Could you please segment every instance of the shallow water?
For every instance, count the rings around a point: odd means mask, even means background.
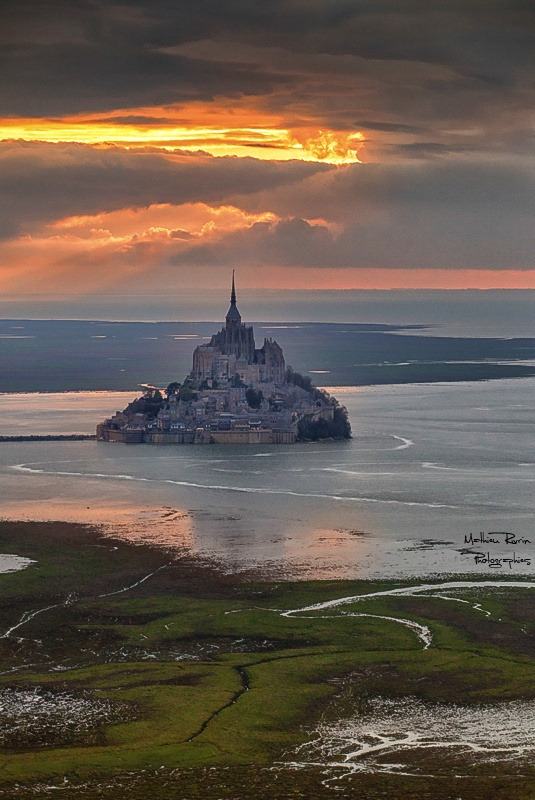
[[[0,573],[14,572],[23,569],[33,563],[30,559],[11,554],[0,554]]]
[[[474,774],[474,769],[483,764],[494,763],[496,771],[501,770],[497,762],[513,762],[522,771],[522,763],[532,759],[535,752],[535,702],[515,701],[467,706],[426,702],[411,696],[400,698],[374,697],[359,705],[358,713],[353,717],[319,725],[310,735],[310,740],[288,756],[286,763],[300,769],[323,765],[326,770],[326,783],[333,785],[357,772],[388,772],[396,774],[446,774],[454,768],[464,774]]]
[[[102,418],[124,408],[136,394],[132,392],[71,392],[39,393],[28,393],[0,394],[0,435],[9,436],[85,434],[95,434],[96,423]]]
[[[266,574],[289,577],[400,577],[474,572],[480,575],[533,575],[535,534],[534,379],[489,382],[332,389],[349,410],[355,438],[343,443],[328,442],[283,446],[158,446],[86,442],[3,443],[0,447],[0,483],[3,517],[25,519],[62,519],[101,523],[129,538],[147,540],[219,558],[232,570],[258,566]],[[38,395],[27,408],[8,394],[0,398],[0,407],[24,418],[25,433],[43,432],[43,419],[57,419],[62,412],[61,431],[86,431],[125,400],[123,394],[79,393],[66,395]],[[495,530],[497,543],[478,542]]]

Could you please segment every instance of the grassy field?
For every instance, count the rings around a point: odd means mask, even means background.
[[[283,616],[283,612],[338,598],[402,587],[402,582],[329,581],[292,583],[260,583],[253,574],[225,575],[214,565],[182,555],[102,537],[97,530],[65,523],[0,523],[0,551],[34,559],[32,566],[0,577],[0,722],[4,735],[0,756],[0,798],[59,798],[63,800],[214,799],[351,798],[401,800],[440,798],[523,800],[535,797],[535,771],[529,764],[477,767],[461,775],[445,762],[429,774],[358,773],[330,789],[321,765],[295,771],[278,764],[308,738],[319,720],[329,720],[369,697],[416,698],[431,704],[477,704],[535,699],[534,593],[528,588],[468,589],[455,596],[469,602],[449,602],[428,595],[375,597],[337,607]],[[426,650],[414,630],[395,621],[400,618],[428,627],[434,639]]]

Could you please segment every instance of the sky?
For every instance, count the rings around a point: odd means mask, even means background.
[[[307,292],[403,289],[535,289],[534,237],[535,179],[535,7],[531,2],[504,0],[122,0],[2,0],[0,15],[1,88],[0,93],[0,310],[6,317],[32,307],[34,315],[77,316],[90,310],[152,317],[171,298],[204,297],[214,290],[227,292],[233,268],[240,288],[258,300],[285,292],[306,304]]]

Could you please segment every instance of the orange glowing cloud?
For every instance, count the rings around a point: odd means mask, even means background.
[[[123,109],[111,112],[48,119],[26,118],[6,118],[0,120],[0,140],[44,141],[54,143],[74,142],[101,147],[114,145],[128,149],[148,146],[166,151],[180,150],[193,151],[201,150],[215,156],[253,156],[258,159],[283,161],[288,160],[317,161],[334,164],[354,163],[359,161],[357,146],[365,139],[359,131],[335,131],[318,129],[317,124],[300,122],[299,127],[289,128],[280,115],[265,113],[243,103],[225,104],[194,102],[185,107],[166,106]]]
[[[193,289],[198,287],[198,266],[172,266],[174,259],[193,247],[216,243],[229,232],[249,229],[256,222],[274,223],[273,215],[251,215],[232,207],[211,208],[200,205],[187,207],[157,206],[137,212],[127,210],[88,217],[71,217],[44,228],[38,235],[21,237],[4,243],[0,249],[0,257],[5,266],[0,272],[0,289],[5,295],[22,296],[29,294],[42,297],[75,297],[111,290],[142,292],[161,291],[164,285]],[[328,290],[447,289],[535,289],[535,270],[405,269],[280,267],[276,264],[266,264],[265,270],[254,266],[241,266],[240,283],[243,289]],[[228,269],[215,266],[203,266],[203,275],[214,286],[226,286]],[[179,216],[181,228],[174,227]]]
[[[5,241],[0,247],[0,261],[5,265],[0,272],[0,289],[5,293],[25,293],[30,285],[33,294],[48,295],[53,287],[53,293],[79,295],[113,286],[124,286],[125,281],[156,274],[163,263],[195,244],[215,243],[227,233],[250,228],[257,223],[272,223],[279,219],[271,212],[250,213],[233,206],[213,207],[202,203],[178,205],[158,204],[142,209],[123,209],[113,212],[64,218],[43,226],[32,234]]]
[[[68,216],[36,227],[31,234],[3,241],[0,247],[0,290],[6,294],[25,295],[31,286],[31,293],[43,297],[60,295],[73,297],[113,289],[132,288],[136,291],[164,285],[180,285],[186,288],[196,288],[200,268],[215,286],[223,273],[227,276],[224,254],[226,243],[236,237],[247,237],[256,231],[276,232],[280,225],[295,225],[295,221],[267,210],[252,212],[227,203],[219,206],[198,202],[177,205],[162,203],[139,208],[128,208],[88,215]],[[283,266],[271,257],[260,269],[255,258],[243,257],[240,262],[240,280],[243,288],[340,290],[359,289],[535,289],[535,270],[380,268],[331,265],[328,269],[296,264]],[[320,217],[301,220],[297,229],[332,237],[333,244],[344,228]],[[207,248],[215,251],[219,256],[213,264],[206,257]]]
[[[54,222],[47,226],[47,230],[71,234],[81,238],[90,237],[92,231],[104,229],[108,231],[109,235],[118,239],[139,236],[150,230],[165,230],[170,233],[182,231],[184,238],[204,236],[207,232],[225,233],[250,226],[257,222],[274,222],[279,218],[271,212],[250,213],[231,205],[214,207],[203,203],[187,203],[182,205],[162,204],[154,204],[145,208],[128,208],[100,214],[68,217]]]

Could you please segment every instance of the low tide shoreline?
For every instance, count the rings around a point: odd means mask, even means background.
[[[28,569],[0,575],[0,693],[11,717],[0,724],[5,741],[0,748],[0,798],[131,800],[149,796],[157,800],[201,797],[206,800],[285,800],[297,797],[322,800],[394,796],[404,800],[429,798],[430,780],[436,800],[464,797],[527,800],[535,784],[535,775],[526,757],[535,747],[530,731],[525,732],[520,759],[509,743],[499,741],[489,761],[445,738],[439,717],[443,707],[455,711],[455,725],[478,718],[463,734],[477,745],[485,734],[483,708],[507,713],[511,702],[528,706],[535,698],[530,672],[535,652],[530,630],[535,610],[533,583],[490,586],[476,579],[468,585],[444,584],[448,596],[402,593],[399,580],[263,581],[255,572],[228,574],[215,562],[148,544],[131,544],[93,526],[62,522],[0,522],[0,549],[34,560]],[[382,762],[363,752],[341,776],[326,743],[325,757],[302,749],[306,743],[319,743],[326,723],[336,724],[375,697],[400,709],[421,707],[438,749],[406,748],[405,716],[398,712],[395,745]],[[388,766],[392,756],[397,763],[407,758],[405,772],[395,774]],[[431,646],[426,646],[417,630],[427,625],[432,633]],[[502,782],[496,784],[497,758]],[[417,581],[401,581],[407,588]]]
[[[96,440],[96,435],[92,434],[49,434],[39,435],[16,435],[10,436],[0,435],[0,442],[26,442],[49,441],[73,441]]]

